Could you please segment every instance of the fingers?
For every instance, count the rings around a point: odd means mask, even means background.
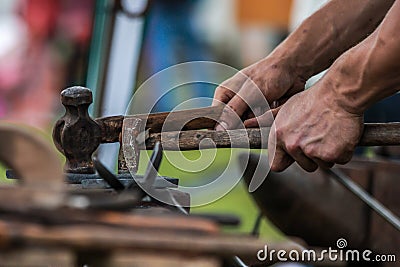
[[[317,158],[313,158],[313,161],[322,169],[329,169],[333,167],[334,165],[334,163],[328,162],[326,162]]]
[[[280,172],[284,170],[289,167],[292,163],[296,162],[300,167],[309,172],[313,172],[319,168],[327,169],[333,167],[334,163],[315,157],[314,157],[309,153],[307,155],[299,144],[295,142],[291,142],[286,139],[280,131],[279,131],[277,135],[276,129],[276,125],[273,123],[270,133],[268,141],[269,157],[269,162],[271,171]],[[256,118],[247,121],[247,125]]]
[[[275,117],[279,111],[280,107],[276,108],[269,110],[260,116],[248,119],[244,121],[244,126],[247,128],[266,127],[270,127],[273,123]]]
[[[312,159],[308,157],[297,147],[295,151],[290,149],[284,148],[282,146],[278,146],[274,148],[268,145],[270,152],[268,153],[274,153],[269,157],[270,163],[271,171],[280,172],[284,170],[290,166],[295,160],[299,166],[308,172],[313,172],[317,170],[319,166],[323,166],[323,168],[329,168],[333,166],[328,163],[323,162],[319,160],[317,162]],[[288,150],[292,150],[289,153]],[[316,163],[319,162],[319,164]]]
[[[288,155],[284,149],[276,144],[276,142],[275,127],[273,126],[270,132],[270,133],[268,141],[268,146],[269,162],[271,171],[279,172],[284,170],[291,165],[294,161],[294,159]]]
[[[215,129],[218,131],[220,130],[233,129],[237,127],[241,122],[241,117],[248,108],[247,104],[239,95],[235,95],[228,103],[226,107],[224,109],[220,117],[219,122]]]
[[[249,114],[249,110],[256,115],[260,115],[262,114],[261,110],[265,110],[268,106],[268,103],[263,93],[251,79],[247,79],[242,86],[242,87],[229,101],[220,118],[220,124],[222,124],[228,129],[233,129],[237,128],[240,123],[242,123],[242,118]],[[222,127],[217,126],[215,130],[221,130]]]
[[[306,156],[300,149],[297,149],[297,151],[293,151],[293,152],[289,154],[292,155],[293,159],[297,162],[300,167],[309,172],[313,172],[318,169],[318,164],[311,159]]]
[[[217,87],[214,94],[214,98],[212,104],[212,106],[220,105],[224,103],[228,103],[236,94],[240,90],[242,86],[245,82],[247,78],[247,76],[240,72],[235,75],[222,83],[222,84]]]
[[[277,148],[274,153],[272,159],[269,156],[271,171],[280,172],[284,170],[290,166],[294,161],[294,159],[287,154],[283,149],[279,148]]]
[[[236,74],[236,75],[222,83],[220,86],[218,86],[215,92],[213,101],[212,105],[214,106],[223,104],[227,104],[226,108],[222,112],[219,122],[215,128],[217,131],[231,129],[235,127],[241,121],[240,117],[247,111],[248,107],[244,100],[238,95],[243,85],[247,81],[247,76],[240,72]]]
[[[278,140],[276,140],[276,136],[275,127],[273,126],[270,133],[268,144],[270,165],[271,171],[279,172],[284,170],[287,168],[295,161],[305,170],[311,172],[315,171],[318,167],[318,165],[304,154],[299,147],[291,146],[285,147],[285,145]]]

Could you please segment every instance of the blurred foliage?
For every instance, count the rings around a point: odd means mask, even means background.
[[[0,180],[3,184],[3,182],[7,182],[7,179],[5,178],[6,176],[6,167],[2,164],[0,162]]]

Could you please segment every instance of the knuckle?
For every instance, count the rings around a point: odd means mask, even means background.
[[[252,85],[253,89],[256,89],[262,91],[264,88],[264,91],[267,87],[266,80],[265,81],[264,77],[257,77],[253,79],[254,85],[252,82],[251,87]]]
[[[316,158],[318,157],[316,148],[314,147],[316,146],[311,145],[307,145],[307,146],[303,148],[303,151],[306,156],[310,158]]]
[[[247,68],[242,71],[242,75],[246,77],[246,78],[250,78],[255,77],[257,72],[258,72],[258,66],[256,66],[259,64],[257,64],[253,66],[251,66]]]
[[[282,164],[275,162],[274,161],[271,165],[270,170],[274,172],[282,172],[284,169],[282,165]]]
[[[337,158],[338,158],[337,154],[336,149],[328,149],[320,156],[319,157],[320,159],[325,162],[329,162],[331,163],[336,162]]]
[[[284,131],[281,127],[277,126],[275,128],[275,137],[279,140],[281,140],[282,139],[284,135]]]
[[[290,141],[292,142],[288,142],[285,144],[286,150],[289,154],[294,154],[298,151],[299,147],[298,143],[296,142]]]
[[[336,161],[336,163],[341,164],[345,164],[349,162],[351,160],[353,153],[352,151],[348,151],[341,154],[341,155]]]
[[[220,89],[221,88],[225,91],[237,91],[238,83],[231,79],[227,81],[222,84],[221,85]]]

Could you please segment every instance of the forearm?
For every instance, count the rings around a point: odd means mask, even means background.
[[[273,53],[279,57],[287,57],[293,62],[294,66],[299,75],[306,79],[329,67],[342,53],[362,40],[377,27],[395,0],[382,0],[378,1],[374,0],[332,0],[302,23]]]
[[[396,1],[381,24],[375,31],[375,32],[362,42],[344,54],[333,65],[324,79],[328,82],[332,83],[334,92],[339,105],[347,109],[351,112],[361,114],[370,106],[376,102],[399,91],[400,87],[400,35],[398,34],[400,22],[400,1]]]

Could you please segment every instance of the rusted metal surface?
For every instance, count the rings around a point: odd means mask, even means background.
[[[119,148],[118,155],[118,174],[130,174],[129,169],[127,165],[123,150],[122,143]]]
[[[66,161],[65,171],[73,173],[94,173],[93,163],[91,158],[92,154],[98,147],[100,145],[102,132],[100,126],[89,117],[88,112],[88,108],[92,101],[92,94],[89,89],[81,87],[71,87],[62,91],[61,96],[62,103],[65,107],[66,111],[65,115],[57,121],[53,131],[53,139],[57,149],[65,155]]]
[[[263,144],[265,149],[267,144],[266,140],[268,136],[270,128],[255,129],[242,129],[222,131],[209,130],[205,131],[204,130],[176,131],[149,134],[150,135],[146,142],[146,149],[153,149],[155,142],[161,142],[164,149],[167,150],[193,150],[215,148],[244,148],[261,149]],[[265,144],[262,143],[262,136],[264,138]]]
[[[125,164],[119,164],[121,165],[125,165],[128,169],[132,174],[136,174],[139,166],[140,150],[138,137],[140,133],[144,131],[145,127],[144,123],[141,119],[137,118],[126,118],[123,123],[123,127],[121,135],[122,135],[122,143],[121,143],[123,154],[123,158],[118,161],[121,162],[125,162]]]
[[[364,131],[360,141],[358,145],[365,146],[383,146],[396,145],[400,145],[400,122],[393,122],[391,123],[368,123],[364,124]]]
[[[69,184],[73,184],[82,185],[83,188],[100,189],[105,189],[110,188],[102,178],[97,174],[82,174],[66,173],[65,176],[64,181]],[[157,176],[154,186],[157,188],[176,187],[178,186],[178,181],[179,179],[166,176]],[[143,179],[143,175],[135,175],[134,177],[128,173],[124,173],[122,174],[116,174],[117,178],[124,184],[127,185],[135,182],[135,180],[139,180]],[[15,172],[11,170],[6,170],[6,177],[9,179],[20,179],[15,173]]]
[[[122,131],[122,127],[124,119],[140,119],[146,122],[145,128],[150,130],[150,133],[159,133],[162,131],[181,131],[179,130],[187,131],[201,129],[213,129],[221,113],[221,107],[210,107],[206,108],[195,109],[188,111],[176,111],[172,113],[168,112],[127,116],[119,116],[99,118],[94,120],[100,125],[102,132],[102,143],[111,143],[119,141],[119,136]],[[168,126],[163,127],[166,119],[168,120]]]
[[[164,125],[166,119],[168,122],[168,126],[163,130],[168,131],[188,130],[199,129],[211,129],[215,127],[216,122],[221,114],[222,110],[222,107],[210,107],[206,108],[193,109],[189,111],[183,110],[184,111],[167,112],[126,116],[117,116],[98,118],[94,120],[101,126],[102,136],[102,143],[111,143],[119,141],[119,135],[121,132],[124,118],[138,118],[144,120],[146,123],[146,128],[151,130],[152,133],[162,132],[161,131]]]
[[[190,110],[192,112],[183,111],[179,111],[172,113],[167,112],[154,114],[147,114],[127,117],[121,116],[116,116],[101,118],[94,120],[88,116],[88,108],[92,101],[92,94],[89,89],[81,87],[72,87],[64,90],[61,94],[61,102],[65,106],[66,112],[64,116],[56,122],[53,132],[53,140],[58,150],[65,155],[66,159],[65,171],[71,173],[84,173],[89,174],[94,173],[93,163],[91,159],[92,154],[98,147],[102,143],[122,142],[123,119],[127,118],[127,123],[135,119],[145,119],[146,123],[145,128],[153,132],[160,132],[166,119],[168,123],[169,130],[180,130],[181,127],[175,128],[177,124],[187,129],[213,128],[222,110],[222,107],[214,107]],[[119,162],[124,166],[124,159],[122,154]],[[140,152],[133,148],[135,154]]]
[[[156,141],[161,141],[165,150],[192,150],[212,148],[228,148],[232,147],[241,148],[250,148],[255,149],[266,148],[267,143],[265,139],[269,136],[270,127],[263,127],[261,128],[232,130],[224,131],[215,131],[211,130],[205,131],[198,131],[194,130],[188,131],[173,131],[158,133],[152,133],[146,143],[146,149],[152,149]],[[358,145],[362,146],[399,145],[400,145],[400,123],[366,123],[364,126],[364,132]],[[213,142],[205,142],[200,147],[200,143],[206,139],[211,139]]]
[[[101,131],[101,143],[110,143],[119,142],[120,140],[120,135],[122,131],[122,128],[124,116],[120,115],[121,116],[113,116],[101,118],[98,118],[94,120],[100,127]]]

